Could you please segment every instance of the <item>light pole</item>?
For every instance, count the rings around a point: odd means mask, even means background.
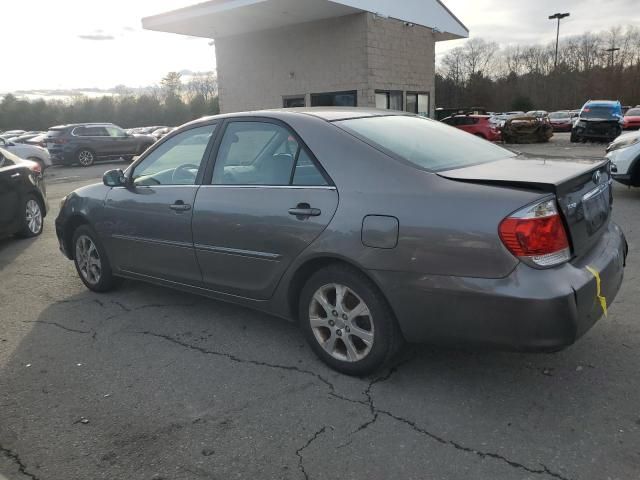
[[[555,13],[555,14],[548,17],[550,20],[557,19],[557,35],[556,39],[555,56],[554,69],[558,68],[557,67],[558,52],[559,32],[560,20],[569,16],[570,16],[570,13]]]
[[[620,50],[620,48],[618,47],[611,47],[613,48],[605,49],[605,51],[610,53],[610,67],[613,68],[614,64],[614,56],[615,52]]]

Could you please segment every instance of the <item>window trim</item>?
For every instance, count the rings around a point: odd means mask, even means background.
[[[202,181],[210,160],[211,151],[219,135],[222,122],[218,119],[215,119],[197,124],[185,126],[173,131],[155,143],[150,147],[134,162],[125,170],[125,177],[130,180],[129,184],[132,189],[141,188],[149,188],[185,186],[190,185],[156,185],[150,186],[138,185],[134,185],[132,181],[135,170],[144,160],[163,144],[175,136],[194,129],[211,125],[215,125],[214,130],[207,146],[203,154],[202,160],[194,184],[189,186],[199,186],[203,184]]]
[[[320,187],[324,188],[331,187],[335,188],[335,184],[315,155],[294,129],[287,123],[279,119],[267,117],[253,116],[245,116],[241,117],[229,117],[223,119],[216,138],[209,155],[209,161],[205,169],[202,180],[202,186],[253,188],[316,188]],[[219,149],[229,124],[237,122],[264,123],[274,124],[286,129],[295,139],[300,147],[300,151],[304,149],[315,166],[328,184],[323,186],[305,186],[291,185],[293,175],[291,176],[289,185],[266,185],[244,184],[225,185],[223,184],[212,184],[213,173],[217,159]],[[299,151],[292,171],[294,173],[299,155]]]

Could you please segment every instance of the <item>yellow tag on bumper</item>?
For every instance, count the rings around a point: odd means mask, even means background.
[[[605,317],[607,317],[607,303],[606,298],[602,295],[601,288],[601,281],[600,276],[598,271],[592,267],[588,266],[585,268],[595,277],[596,281],[596,286],[597,290],[596,293],[596,297],[600,304]]]

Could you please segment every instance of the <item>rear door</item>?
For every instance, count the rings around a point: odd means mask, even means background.
[[[216,123],[189,128],[159,145],[145,156],[134,168],[131,174],[132,182],[131,186],[111,188],[106,198],[104,223],[109,250],[117,268],[128,272],[190,285],[201,285],[201,276],[194,252],[191,227],[194,200],[201,180],[205,161],[209,154]]]
[[[295,133],[279,122],[264,119],[228,120],[218,146],[215,166],[207,184],[201,187],[197,195],[192,226],[196,253],[206,287],[219,292],[255,299],[266,299],[271,297],[279,280],[289,265],[328,225],[338,205],[338,193],[317,161]]]

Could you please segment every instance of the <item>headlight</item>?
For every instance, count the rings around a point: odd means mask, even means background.
[[[640,135],[639,137],[623,139],[616,141],[612,143],[608,146],[606,151],[609,152],[625,148],[627,148],[636,144],[640,141]]]
[[[59,206],[60,210],[62,210],[67,199],[67,196],[64,196],[61,200]]]

